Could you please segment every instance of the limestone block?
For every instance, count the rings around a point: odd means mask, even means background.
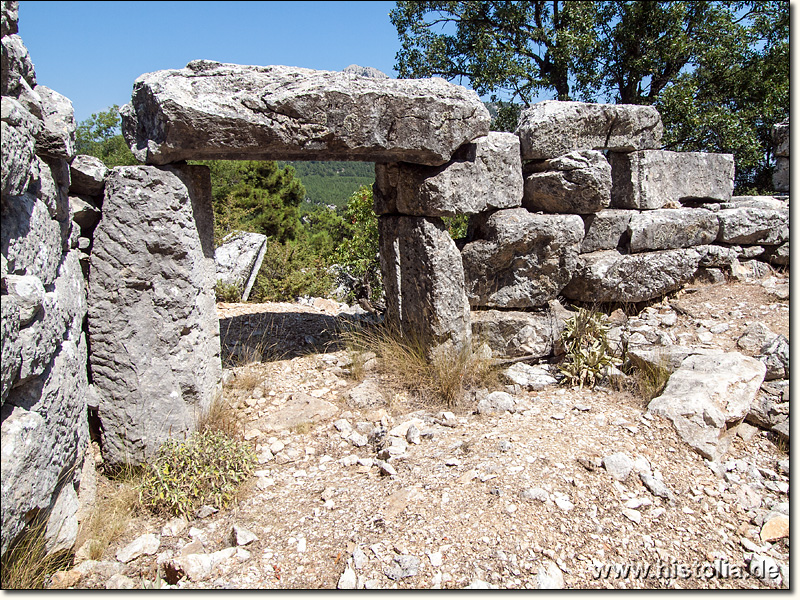
[[[729,201],[733,190],[734,164],[733,155],[695,152],[675,152],[663,150],[644,150],[630,153],[611,152],[609,156],[612,172],[611,207],[647,210],[661,208],[667,204],[688,200],[704,199],[722,202]]]
[[[764,364],[752,358],[735,352],[709,355],[696,355],[688,357],[670,377],[662,394],[649,403],[648,412],[669,418],[683,440],[704,457],[710,460],[717,460],[725,451],[728,441],[723,439],[727,424],[742,419],[747,415],[764,379],[766,368]]]
[[[103,192],[105,180],[108,174],[108,169],[102,161],[97,157],[86,155],[77,155],[70,164],[70,183],[69,190],[70,194],[96,196],[101,196]]]
[[[790,161],[788,157],[782,157],[780,156],[776,158],[776,163],[773,175],[773,187],[776,192],[790,192]]]
[[[5,197],[2,203],[0,225],[0,250],[7,261],[8,273],[37,276],[46,287],[55,280],[62,253],[62,233],[59,223],[51,218],[49,210],[44,202],[27,192],[20,196]]]
[[[43,125],[41,118],[35,115],[21,102],[14,98],[5,96],[0,104],[0,120],[14,127],[17,127],[25,130],[34,137],[38,135]]]
[[[2,140],[2,195],[18,196],[25,192],[29,183],[31,167],[35,158],[34,149],[34,138],[28,131],[2,122],[0,124]]]
[[[102,218],[95,231],[89,290],[89,324],[92,352],[91,364],[93,381],[99,395],[99,417],[103,426],[103,455],[110,464],[138,464],[149,458],[168,437],[182,436],[194,429],[197,417],[209,406],[221,378],[219,327],[215,309],[213,247],[213,221],[211,213],[210,176],[206,166],[164,167],[133,166],[113,168],[106,181]]]
[[[225,238],[220,246],[215,249],[216,280],[224,284],[237,286],[242,292],[242,301],[246,301],[248,297],[260,268],[267,248],[267,235],[248,232],[234,232]]]
[[[31,511],[46,511],[53,506],[58,496],[54,493],[61,478],[72,480],[73,469],[82,457],[88,442],[85,396],[87,387],[86,342],[82,338],[78,345],[69,339],[63,342],[49,369],[41,376],[11,390],[2,409],[2,553],[23,528]],[[54,521],[52,531],[63,531]],[[68,519],[69,510],[63,513]]]
[[[532,308],[543,306],[555,298],[572,277],[584,231],[583,222],[578,215],[533,214],[522,208],[514,208],[476,216],[471,224],[474,239],[463,248],[462,257],[467,284],[467,294],[471,307],[512,308]]]
[[[627,246],[629,238],[628,225],[634,215],[638,215],[640,211],[619,209],[605,209],[596,213],[583,216],[585,233],[581,246],[581,253],[588,253],[600,250],[609,250]]]
[[[691,279],[697,269],[701,254],[693,249],[675,249],[670,250],[624,255],[615,250],[601,251],[580,255],[573,279],[563,290],[562,294],[567,298],[587,302],[638,302],[658,297],[677,289]]]
[[[489,132],[490,115],[476,93],[438,78],[394,80],[360,76],[350,72],[330,72],[282,66],[243,66],[196,59],[180,70],[167,70],[142,75],[135,82],[131,103],[122,108],[123,134],[138,160],[151,164],[164,164],[186,159],[219,159],[350,160],[376,162],[409,162],[433,165],[445,164],[459,146]]]
[[[38,85],[34,88],[42,100],[42,113],[44,124],[43,129],[37,137],[36,153],[50,156],[72,160],[76,154],[75,145],[75,133],[77,127],[74,118],[74,111],[71,101],[62,95],[44,86]]]
[[[3,295],[1,304],[0,339],[2,343],[1,348],[0,378],[1,385],[0,404],[4,403],[13,382],[17,379],[21,362],[21,355],[18,342],[20,323],[20,308],[14,298],[9,295]]]
[[[768,254],[768,260],[772,265],[787,266],[790,262],[790,244],[787,240],[787,242],[779,246],[771,248]]]
[[[716,213],[719,220],[719,233],[716,242],[734,244],[779,245],[789,240],[789,209],[778,210],[747,207],[741,208],[723,209]]]
[[[374,187],[375,211],[379,214],[401,214],[419,216],[454,216],[460,214],[474,214],[489,209],[517,207],[521,205],[523,182],[518,137],[510,133],[490,132],[488,136],[483,136],[459,148],[450,162],[443,166],[435,167],[415,165],[407,163],[376,164],[376,183]]]
[[[559,338],[564,327],[563,321],[557,317],[555,312],[550,307],[534,312],[484,310],[471,312],[472,330],[473,339],[480,343],[485,343],[491,348],[493,357],[504,357],[511,358],[523,356],[546,357],[553,353],[554,345]]]
[[[101,213],[100,209],[96,207],[90,197],[85,196],[69,195],[70,212],[73,220],[79,227],[83,236],[91,239],[91,235],[100,219]]]
[[[71,480],[67,480],[56,493],[55,501],[50,509],[45,530],[45,548],[48,553],[71,549],[76,540],[79,529],[77,515],[80,505],[77,494]]]
[[[720,209],[743,208],[747,207],[771,210],[789,210],[789,204],[788,198],[781,198],[773,196],[733,196],[729,202],[715,205]],[[703,207],[708,209],[708,206]]]
[[[522,205],[530,211],[542,211],[554,213],[583,214],[595,213],[607,207],[610,203],[611,181],[611,166],[601,152],[590,149],[571,152],[557,158],[529,163],[525,165],[524,192]]]
[[[4,0],[0,6],[0,36],[4,37],[8,35],[12,35],[18,33],[19,5],[18,1],[14,1]]]
[[[635,253],[645,251],[684,248],[712,243],[717,238],[719,222],[714,212],[702,209],[688,208],[684,209],[659,209],[640,213],[632,216],[628,226],[630,252]]]
[[[460,349],[469,344],[471,336],[469,307],[464,288],[464,271],[458,249],[441,221],[435,218],[396,216],[380,216],[379,221],[380,260],[386,294],[386,321],[398,324],[404,334],[420,338],[427,343]]]
[[[575,150],[592,149],[607,149],[619,152],[658,148],[662,137],[663,127],[658,111],[654,107],[619,104],[603,104],[546,100],[532,105],[522,111],[516,132],[521,140],[522,158],[526,160],[554,158]]]
[[[730,269],[732,265],[738,262],[740,248],[736,246],[730,247],[713,244],[713,245],[696,246],[694,249],[700,254],[699,266],[704,267],[726,268]]]
[[[19,35],[14,34],[2,37],[0,41],[0,93],[4,96],[14,96],[24,81],[32,88],[36,86],[36,78],[33,64],[28,51]]]
[[[789,157],[790,141],[790,132],[789,119],[775,125],[772,130],[773,142],[775,146],[774,154],[778,157]]]

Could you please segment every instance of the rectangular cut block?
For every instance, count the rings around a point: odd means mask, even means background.
[[[630,252],[635,253],[645,251],[684,248],[713,243],[717,237],[719,222],[715,213],[704,209],[687,208],[683,209],[661,209],[639,213],[632,217],[628,226]]]
[[[420,340],[434,350],[440,347],[448,347],[459,350],[469,345],[471,337],[469,305],[464,291],[464,273],[458,249],[441,221],[436,218],[397,216],[380,216],[379,221],[380,258],[386,296],[387,322],[398,324],[403,333]]]
[[[523,356],[542,357],[550,356],[563,328],[563,323],[549,306],[541,310],[533,312],[485,310],[471,312],[473,338],[479,343],[486,343],[490,347],[494,358],[505,357],[510,358]]]
[[[245,66],[196,59],[180,70],[167,70],[141,75],[135,82],[131,103],[121,109],[123,135],[138,159],[149,164],[165,164],[187,159],[316,160],[348,160],[374,162],[408,162],[431,165],[443,165],[461,145],[489,132],[490,115],[475,92],[438,78],[397,80],[361,76],[352,72],[330,72],[283,66]]]
[[[194,430],[197,418],[209,407],[221,378],[219,326],[215,308],[213,246],[210,175],[207,166],[163,167],[134,166],[113,168],[106,182],[102,217],[95,231],[89,291],[89,324],[91,344],[91,372],[99,397],[99,416],[103,430],[103,454],[109,464],[139,464],[148,460],[168,437],[181,437]]]
[[[615,104],[603,104],[547,100],[532,105],[522,111],[516,131],[521,140],[522,158],[532,160],[554,158],[575,150],[594,149],[605,149],[620,152],[659,148],[664,127],[657,109],[650,106]]]
[[[498,211],[474,217],[471,224],[474,239],[465,245],[462,251],[468,298],[472,307],[511,308],[534,308],[546,305],[548,301],[555,299],[561,290],[570,280],[578,258],[578,252],[584,231],[583,220],[577,215],[533,214],[522,208]]]
[[[489,209],[519,207],[522,200],[522,169],[518,137],[510,133],[490,132],[488,136],[483,136],[461,147],[450,162],[441,167],[428,167],[406,163],[376,164],[376,182],[374,188],[374,200],[375,212],[379,214],[401,214],[419,216],[454,216],[460,214],[474,214]]]
[[[785,121],[777,124],[773,127],[773,140],[775,147],[774,155],[778,157],[789,157],[790,141],[790,133],[789,118]]]
[[[611,207],[647,210],[656,209],[685,200],[697,200],[702,199],[720,202],[728,201],[732,196],[734,175],[734,155],[692,152],[676,152],[661,150],[644,150],[630,153],[610,153],[609,158],[612,169]]]
[[[691,279],[697,270],[701,255],[694,249],[677,249],[671,250],[624,255],[615,250],[609,250],[580,255],[574,276],[561,293],[567,298],[584,302],[638,302],[655,298],[677,289]]]
[[[581,253],[589,253],[601,250],[609,250],[627,246],[628,240],[628,225],[634,215],[638,215],[640,211],[620,209],[605,209],[593,214],[584,216],[585,234],[581,246]]]
[[[771,209],[752,207],[741,207],[739,208],[724,209],[717,212],[720,226],[717,242],[732,244],[778,245],[789,240],[789,209]]]
[[[554,213],[583,214],[595,213],[607,207],[610,203],[611,181],[611,167],[601,152],[593,150],[582,150],[572,152],[554,159],[533,162],[526,164],[524,181],[523,206],[530,211],[542,211]]]

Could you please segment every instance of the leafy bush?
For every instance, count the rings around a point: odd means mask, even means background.
[[[380,270],[379,251],[378,219],[373,210],[373,196],[371,187],[366,185],[361,187],[352,195],[344,212],[345,221],[349,227],[348,235],[342,242],[335,256],[336,262],[344,267],[350,275],[361,281],[363,296],[371,300],[378,300],[383,292],[382,278]]]
[[[562,333],[561,340],[566,352],[565,363],[559,371],[565,376],[563,382],[572,386],[578,385],[581,389],[585,384],[592,388],[605,375],[607,370],[621,363],[619,359],[614,356],[607,338],[608,327],[605,322],[605,314],[583,308],[567,320],[565,329]]]
[[[235,497],[238,488],[252,473],[256,459],[249,445],[232,439],[219,431],[208,430],[204,432],[196,432],[184,441],[169,439],[161,446],[154,461],[144,474],[140,495],[142,504],[158,512],[164,512],[188,517],[205,504],[221,508],[227,507]]]
[[[215,285],[215,290],[216,302],[228,302],[235,303],[241,301],[242,291],[236,284],[227,284],[219,280]]]
[[[284,244],[268,242],[266,253],[249,298],[255,302],[280,301],[292,301],[301,296],[327,296],[331,289],[331,275],[326,268],[326,261],[313,253],[309,247],[301,243],[289,242]]]

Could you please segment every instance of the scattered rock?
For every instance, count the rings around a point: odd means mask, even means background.
[[[122,563],[128,563],[143,555],[155,555],[160,545],[160,538],[154,534],[144,534],[117,552],[116,555],[117,560]]]

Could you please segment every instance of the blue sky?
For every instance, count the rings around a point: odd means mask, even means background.
[[[242,64],[295,66],[326,70],[340,70],[351,64],[375,67],[395,78],[395,55],[400,46],[396,30],[388,19],[395,2],[223,2],[219,1],[181,2],[127,2],[35,1],[21,0],[19,12],[19,31],[35,65],[38,83],[53,89],[72,100],[77,122],[114,104],[121,105],[129,101],[134,80],[141,74],[158,70],[181,68],[192,59],[207,59]]]

